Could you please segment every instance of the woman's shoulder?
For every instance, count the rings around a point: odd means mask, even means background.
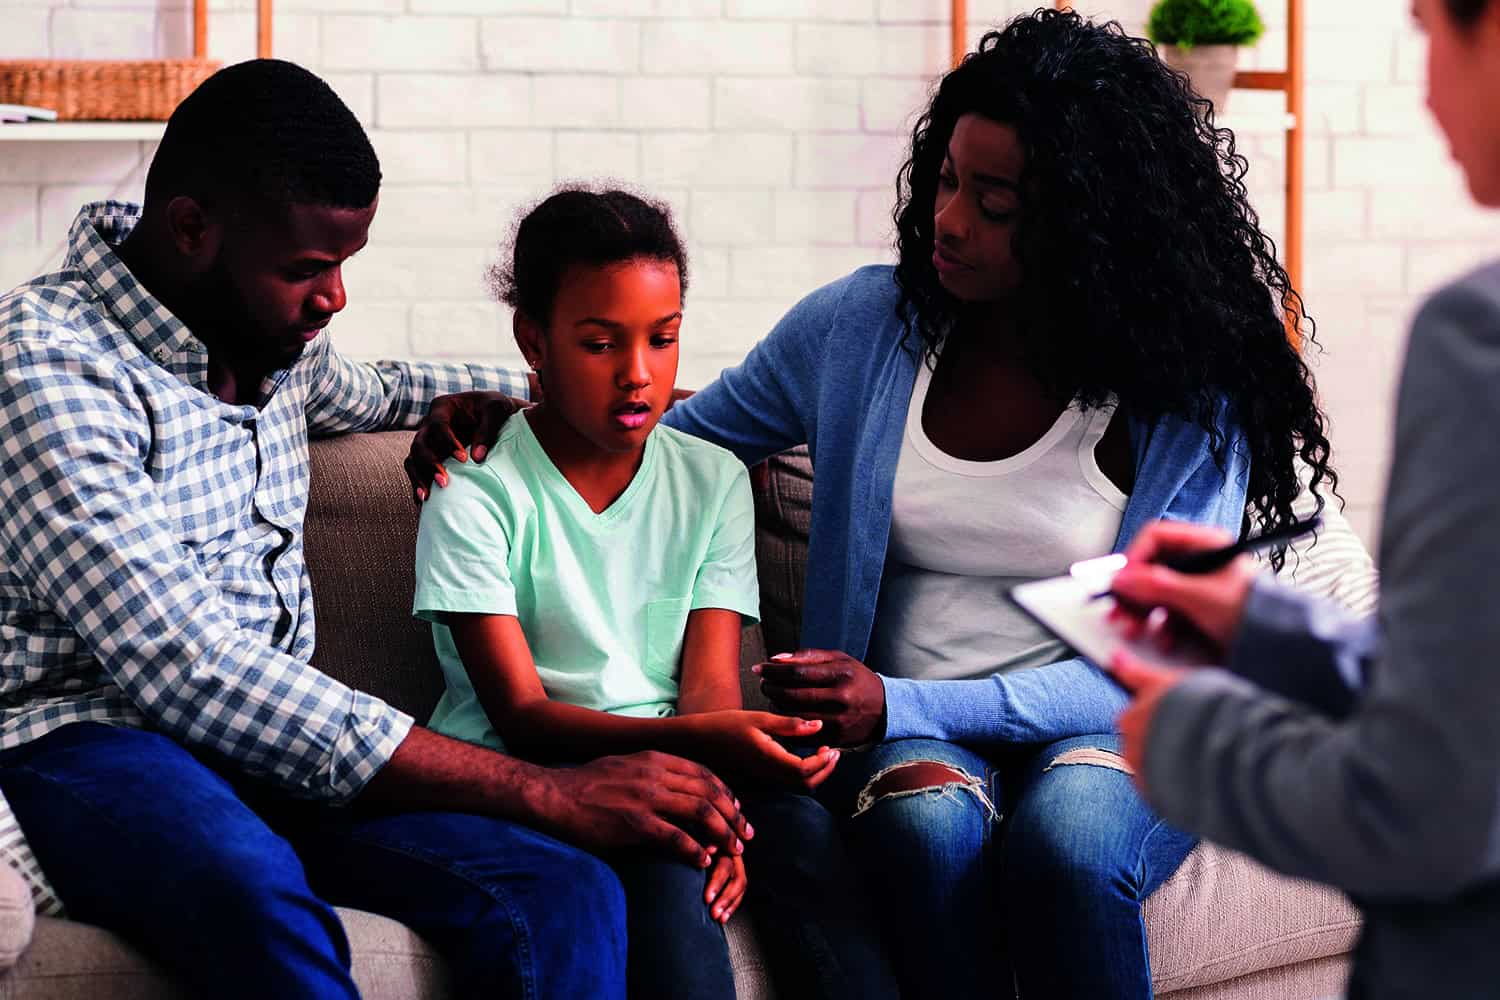
[[[890,265],[866,265],[813,291],[803,298],[789,314],[789,319],[828,328],[856,325],[867,330],[885,323],[899,327],[895,309],[900,297],[900,290],[895,279],[895,268]]]

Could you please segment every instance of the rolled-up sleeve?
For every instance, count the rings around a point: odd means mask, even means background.
[[[529,399],[529,384],[526,373],[496,366],[388,361],[358,362],[338,354],[324,338],[319,338],[307,407],[308,428],[312,435],[327,436],[341,433],[414,427],[428,410],[433,400],[440,395],[479,390],[498,391],[519,399]]]

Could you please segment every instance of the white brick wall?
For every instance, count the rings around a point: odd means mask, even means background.
[[[641,185],[672,205],[688,238],[693,267],[681,383],[698,386],[741,356],[801,294],[863,262],[888,259],[893,180],[915,112],[948,62],[948,0],[277,0],[276,51],[323,74],[370,129],[388,178],[371,243],[347,268],[352,305],[333,327],[342,348],[359,356],[515,358],[506,311],[488,300],[482,272],[519,211],[560,179],[611,176]],[[1422,105],[1423,45],[1409,23],[1408,0],[1307,0],[1309,65],[1305,295],[1325,349],[1313,358],[1335,427],[1335,445],[1355,523],[1371,538],[1388,454],[1389,401],[1409,315],[1422,294],[1500,249],[1498,220],[1472,208]],[[0,284],[8,286],[56,263],[76,204],[85,197],[138,197],[151,147],[139,143],[0,144]],[[1,0],[0,58],[185,55],[191,40],[186,0]],[[1228,115],[1252,164],[1249,184],[1269,231],[1282,238],[1284,156],[1276,96],[1241,92]],[[211,0],[210,47],[217,57],[236,61],[254,52],[253,5],[247,0]],[[1259,0],[1270,31],[1246,66],[1281,66],[1286,20],[1280,0]],[[971,35],[1044,0],[970,0]],[[1081,8],[1141,30],[1151,0],[1080,0]]]

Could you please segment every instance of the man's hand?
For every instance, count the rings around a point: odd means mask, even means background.
[[[1118,718],[1117,725],[1123,737],[1124,757],[1133,770],[1135,783],[1142,791],[1146,792],[1145,755],[1156,710],[1166,693],[1190,674],[1188,670],[1155,665],[1143,660],[1122,648],[1112,658],[1109,667],[1110,675],[1133,696],[1131,702]]]
[[[450,459],[465,461],[471,456],[480,463],[497,440],[504,422],[526,404],[502,393],[490,391],[472,391],[440,396],[434,399],[427,414],[417,428],[404,467],[412,486],[414,501],[419,504],[425,501],[434,480],[440,488],[448,484],[444,463]]]
[[[731,793],[713,773],[699,764],[660,752],[644,752],[627,756],[601,758],[579,767],[546,770],[549,785],[539,809],[541,827],[559,838],[597,853],[643,848],[661,850],[699,868],[708,868],[714,855],[739,856],[754,832]]]
[[[1128,636],[1136,639],[1149,629],[1153,640],[1169,649],[1175,636],[1187,635],[1210,642],[1212,654],[1221,656],[1234,639],[1248,594],[1258,571],[1252,559],[1243,556],[1217,572],[1205,574],[1181,574],[1158,564],[1162,556],[1218,548],[1234,540],[1226,531],[1177,522],[1158,521],[1143,528],[1126,552],[1127,564],[1112,579],[1109,590],[1121,600],[1112,616]],[[1167,616],[1150,614],[1156,608],[1165,608]]]
[[[720,855],[714,863],[708,877],[704,898],[714,920],[726,925],[743,900],[748,884],[743,857],[736,855]]]
[[[825,746],[806,758],[788,751],[776,739],[806,740],[824,728],[821,721],[787,717],[770,713],[738,710],[724,710],[681,716],[681,723],[691,729],[695,748],[701,747],[703,756],[732,774],[742,774],[759,781],[795,786],[809,790],[815,789],[832,773],[839,759],[839,751]]]
[[[877,741],[882,738],[885,727],[885,692],[879,676],[863,664],[842,652],[826,650],[800,650],[794,653],[782,653],[751,668],[761,676],[761,689],[779,713],[823,721],[823,736],[835,746],[855,746]]]

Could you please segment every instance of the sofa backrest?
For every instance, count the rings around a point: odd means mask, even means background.
[[[383,699],[425,722],[444,688],[429,627],[411,616],[417,514],[402,467],[412,435],[407,431],[349,435],[310,442],[310,496],[305,522],[304,546],[316,609],[317,639],[313,665],[345,683]]]

